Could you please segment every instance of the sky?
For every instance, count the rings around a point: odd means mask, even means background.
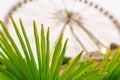
[[[104,9],[109,12],[109,13],[115,17],[115,19],[119,21],[120,23],[120,7],[119,3],[120,5],[120,0],[90,0],[88,1],[92,1],[92,2],[97,4],[102,7],[104,8],[102,9]],[[3,20],[3,22],[5,18],[10,9],[17,3],[20,1],[23,1],[21,0],[0,0],[0,20]],[[113,35],[113,30],[112,33]],[[105,28],[104,29],[105,31]]]

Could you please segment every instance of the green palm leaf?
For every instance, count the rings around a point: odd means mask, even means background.
[[[2,21],[0,21],[1,26],[3,29],[3,31],[0,31],[0,63],[1,61],[0,68],[0,80],[120,80],[119,73],[120,75],[120,48],[117,49],[114,54],[112,58],[110,60],[110,51],[107,52],[103,61],[99,63],[101,64],[100,65],[96,67],[95,65],[98,63],[93,60],[80,62],[80,61],[83,51],[78,55],[76,57],[69,61],[64,70],[63,71],[62,68],[62,63],[63,63],[67,45],[68,39],[67,39],[63,45],[62,42],[63,44],[62,38],[63,40],[63,34],[60,36],[54,49],[53,53],[50,53],[50,32],[49,27],[47,33],[44,32],[44,27],[45,26],[41,25],[41,33],[38,33],[37,26],[34,20],[33,24],[34,34],[36,48],[36,52],[37,53],[33,53],[30,42],[24,27],[22,20],[20,18],[20,25],[22,32],[21,34],[20,31],[18,28],[18,26],[12,17],[11,16],[11,20],[13,24],[15,32],[16,32],[18,39],[23,51],[23,53],[20,52],[19,48],[18,47],[15,43],[14,38],[13,39],[6,27]],[[38,55],[37,56],[37,61],[35,61],[35,59],[34,54]],[[24,54],[25,56],[24,58],[22,54]],[[50,56],[52,55],[52,57],[50,60]]]

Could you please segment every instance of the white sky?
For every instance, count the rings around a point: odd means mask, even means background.
[[[110,13],[120,22],[120,0],[89,0],[92,1],[102,7]],[[20,1],[23,1],[21,0],[0,0],[0,20],[4,20],[4,19],[7,14],[10,8],[11,9],[15,4],[16,3]]]

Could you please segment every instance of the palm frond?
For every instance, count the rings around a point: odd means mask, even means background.
[[[43,24],[42,26],[41,24],[41,32],[39,35],[38,30],[35,21],[33,23],[33,29],[36,49],[36,53],[33,52],[32,49],[31,45],[23,24],[22,20],[20,18],[20,25],[22,32],[21,34],[20,31],[18,28],[18,26],[12,17],[11,16],[11,20],[12,22],[21,47],[22,47],[23,52],[22,54],[18,47],[15,43],[14,39],[7,29],[5,25],[1,20],[0,22],[1,26],[3,29],[3,31],[0,31],[0,62],[3,64],[0,64],[0,80],[120,80],[119,73],[120,75],[120,47],[115,51],[113,56],[110,59],[110,55],[111,51],[108,51],[104,58],[104,59],[100,64],[98,67],[94,66],[99,62],[95,62],[94,60],[85,61],[81,62],[80,61],[83,51],[80,52],[76,57],[69,61],[68,65],[67,63],[65,69],[61,71],[62,67],[62,63],[63,63],[67,45],[68,39],[67,39],[63,45],[62,42],[63,44],[62,38],[63,40],[63,34],[61,34],[55,47],[53,52],[54,53],[50,53],[50,32],[49,27],[47,33],[45,33]],[[35,54],[37,55],[37,61],[35,61],[34,53]],[[51,54],[53,54],[52,57],[51,62],[50,59]],[[21,55],[24,54],[25,56]]]

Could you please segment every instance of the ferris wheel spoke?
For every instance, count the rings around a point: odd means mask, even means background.
[[[73,36],[79,44],[85,51],[87,54],[88,52],[84,45],[83,44],[76,35],[74,31],[72,26],[70,26],[70,30],[71,30]]]
[[[69,20],[65,20],[67,21],[64,23],[62,28],[57,38],[58,39],[60,35],[64,33],[66,27],[69,22]],[[54,43],[52,50],[54,48],[57,42],[57,40],[55,40],[55,45]]]
[[[102,47],[100,46],[107,47],[99,41],[94,35],[90,32],[78,21],[73,18],[72,17],[73,21],[75,21],[76,22],[78,26],[86,32],[90,39],[92,39],[92,41],[96,44],[98,48]]]

